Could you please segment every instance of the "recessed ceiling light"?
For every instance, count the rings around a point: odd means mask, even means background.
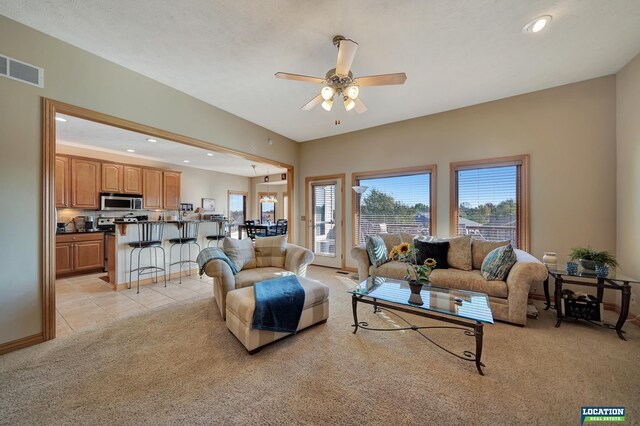
[[[127,152],[133,153],[136,151],[133,149],[126,149]]]
[[[61,122],[67,122],[67,119],[66,119],[62,117],[55,117],[55,120]]]
[[[147,138],[146,140],[149,142],[153,143],[157,142],[157,140],[152,138]]]
[[[539,17],[538,17],[526,24],[523,28],[523,33],[536,33],[540,31],[546,27],[548,23],[552,20],[552,15],[544,15]]]
[[[212,157],[215,155],[212,153],[208,153],[205,155]]]
[[[188,163],[191,161],[187,160],[183,160],[184,163]]]

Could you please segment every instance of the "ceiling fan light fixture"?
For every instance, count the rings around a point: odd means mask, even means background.
[[[359,87],[354,85],[350,85],[352,86],[347,87],[346,92],[347,96],[352,99],[356,99],[358,97],[359,93]]]
[[[322,102],[322,106],[326,111],[330,111],[332,107],[333,103],[333,101],[330,97],[330,99],[327,99]]]
[[[350,111],[351,110],[355,107],[355,103],[354,100],[347,96],[345,96],[344,99],[344,106],[346,111]]]
[[[335,92],[335,91],[332,87],[328,86],[324,86],[321,91],[321,93],[322,97],[325,101],[330,99],[334,96]]]

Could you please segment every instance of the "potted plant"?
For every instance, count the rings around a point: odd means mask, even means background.
[[[570,258],[572,260],[577,260],[584,269],[590,271],[595,271],[597,266],[602,267],[611,267],[613,268],[617,266],[617,262],[614,256],[607,251],[603,251],[599,252],[594,250],[589,246],[585,247],[574,247],[571,249]]]
[[[417,251],[414,246],[413,246],[408,243],[403,243],[394,247],[393,247],[390,253],[390,258],[404,262],[406,266],[406,272],[405,279],[409,284],[412,293],[420,293],[423,284],[430,284],[430,279],[429,278],[432,270],[436,268],[436,261],[432,258],[427,258],[423,264],[416,264],[416,255]]]

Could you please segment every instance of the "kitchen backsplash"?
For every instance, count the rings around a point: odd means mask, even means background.
[[[163,217],[168,219],[169,216],[175,216],[183,213],[176,210],[156,211],[158,210],[126,210],[120,211],[110,210],[106,211],[94,210],[62,209],[57,209],[57,223],[63,222],[66,224],[65,229],[69,231],[75,229],[75,225],[74,218],[78,216],[90,216],[94,218],[94,226],[97,226],[97,219],[101,217],[109,217],[138,216],[146,215],[152,220],[157,220]],[[182,216],[184,220],[197,215],[192,212],[187,212],[187,216]]]

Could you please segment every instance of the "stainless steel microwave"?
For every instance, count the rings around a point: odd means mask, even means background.
[[[141,195],[103,193],[101,193],[101,210],[139,210],[143,209],[143,199]]]

